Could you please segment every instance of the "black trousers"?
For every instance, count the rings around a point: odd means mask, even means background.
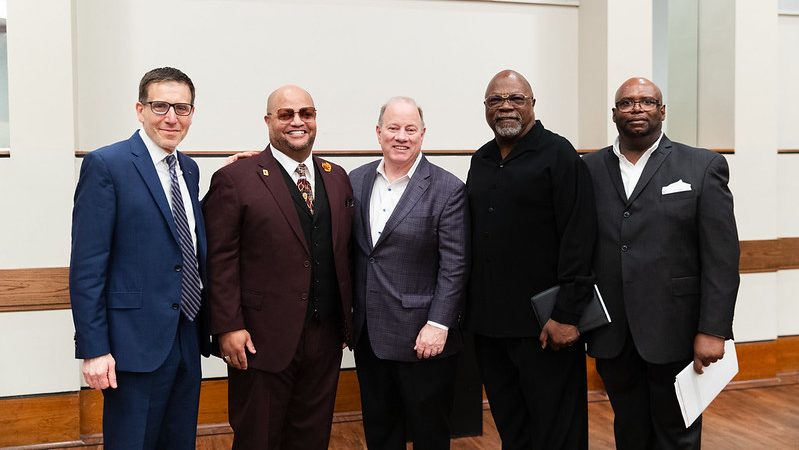
[[[688,360],[665,364],[654,364],[646,362],[637,351],[630,333],[619,356],[609,359],[597,359],[596,365],[605,387],[615,414],[614,423],[614,431],[617,449],[623,450],[634,449],[699,449],[701,442],[701,416],[686,430],[674,388],[675,375],[693,360]]]
[[[454,399],[454,381],[457,357],[436,358],[412,362],[381,360],[373,352],[367,333],[364,331],[355,350],[356,369],[360,387],[364,431],[368,448],[372,450],[404,450],[406,446],[406,423],[409,427],[415,450],[450,449],[450,415]]]
[[[587,395],[586,369],[584,347],[582,343],[558,351],[542,350],[538,338],[497,338],[475,335],[475,347],[478,364],[492,412],[504,449],[531,450],[588,449]]]

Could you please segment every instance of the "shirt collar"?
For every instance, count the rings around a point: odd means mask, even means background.
[[[165,159],[169,155],[174,153],[177,159],[177,151],[170,153],[165,150],[159,146],[148,136],[146,132],[139,130],[139,134],[154,164],[155,165],[159,163]]]
[[[410,180],[417,169],[423,155],[422,152],[420,152],[406,175],[395,180],[395,182],[403,179],[406,177]],[[385,172],[385,158],[382,158],[379,163],[375,171],[380,175],[387,181],[389,180]]]
[[[657,149],[664,135],[662,130],[661,133],[657,140],[644,152],[639,160],[643,159],[646,161],[651,154]],[[627,159],[620,151],[619,137],[617,136],[614,142],[613,147],[613,151],[616,156],[621,160],[628,161]]]
[[[273,156],[286,171],[292,177],[297,168],[300,163],[280,151],[270,144],[269,147]],[[313,155],[309,154],[305,161],[301,161],[307,166],[306,177],[309,181],[313,181],[315,173],[313,161]]]

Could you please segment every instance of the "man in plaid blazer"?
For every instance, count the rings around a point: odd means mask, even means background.
[[[459,319],[464,299],[468,262],[467,248],[468,220],[465,186],[457,177],[427,161],[420,151],[425,131],[421,108],[410,98],[394,97],[381,108],[376,131],[384,157],[350,173],[356,209],[353,221],[354,289],[354,327],[355,357],[360,385],[365,437],[370,448],[405,448],[407,422],[415,445],[421,448],[449,448],[450,431],[448,422],[454,396],[455,357],[462,345],[459,327]]]

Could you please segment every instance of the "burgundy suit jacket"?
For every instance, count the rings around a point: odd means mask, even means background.
[[[273,373],[285,369],[293,358],[304,326],[311,280],[310,252],[300,224],[298,214],[279,165],[268,146],[260,155],[241,160],[220,169],[214,175],[203,205],[208,243],[208,289],[212,333],[216,335],[247,328],[258,353],[248,355],[248,366]],[[341,167],[314,157],[316,165],[316,183],[323,182],[327,193],[331,213],[333,249],[343,315],[342,341],[351,342],[352,318],[352,293],[348,244],[353,213],[352,189],[347,175]]]

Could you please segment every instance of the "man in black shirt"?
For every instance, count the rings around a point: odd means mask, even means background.
[[[466,321],[468,327],[474,332],[478,363],[497,428],[505,449],[570,449],[587,448],[587,395],[584,345],[575,326],[592,292],[591,258],[596,234],[596,216],[591,180],[585,165],[566,139],[545,129],[541,122],[535,120],[533,92],[528,81],[520,73],[506,70],[497,74],[488,85],[485,96],[486,120],[496,136],[473,155],[467,182],[471,214],[473,255]],[[529,301],[531,296],[556,285],[561,288],[550,320],[540,329]]]

